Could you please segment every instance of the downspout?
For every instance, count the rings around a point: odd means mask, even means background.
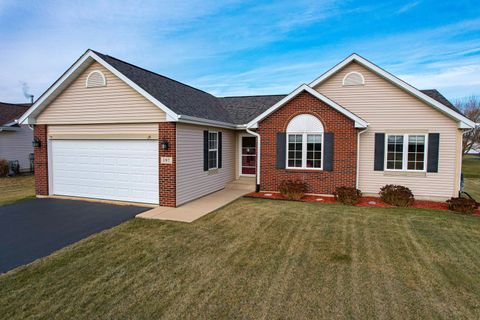
[[[475,128],[464,130],[461,135],[461,142],[460,140],[461,145],[460,149],[461,151],[460,168],[459,172],[460,172],[458,179],[459,178],[458,182],[459,184],[459,192],[458,196],[460,197],[462,192],[463,192],[462,183],[462,169],[463,155],[464,157],[463,150],[463,139],[465,134],[470,132],[476,129],[476,125]]]
[[[260,157],[261,151],[260,153],[261,147],[261,139],[259,134],[250,130],[247,126],[246,128],[246,132],[253,135],[257,138],[257,159],[256,178],[256,192],[259,192],[260,190]]]
[[[357,137],[357,155],[356,174],[356,189],[359,189],[359,182],[360,156],[360,135],[364,133],[368,130],[368,127],[363,130],[358,132]]]

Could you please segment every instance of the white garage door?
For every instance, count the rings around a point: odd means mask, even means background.
[[[158,204],[159,200],[158,163],[158,141],[130,140],[52,140],[51,149],[51,165],[53,194],[60,195],[127,201]]]

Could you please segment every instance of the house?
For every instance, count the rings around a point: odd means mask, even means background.
[[[20,125],[15,121],[18,119],[28,110],[31,104],[17,104],[0,102],[0,159],[4,159],[8,161],[18,161],[20,171],[25,172],[31,171],[33,169],[31,165],[31,155],[33,155],[33,148],[32,144],[33,136],[33,130],[26,125]]]
[[[417,198],[444,200],[458,194],[460,186],[462,132],[475,126],[436,90],[420,91],[358,55],[354,53],[309,84],[303,84],[287,95],[228,97],[219,98],[200,90],[93,50],[88,50],[52,85],[20,119],[21,123],[33,125],[35,137],[41,142],[35,151],[36,193],[41,196],[60,195],[151,203],[166,206],[178,206],[223,188],[229,183],[242,176],[252,176],[258,190],[276,192],[284,179],[302,179],[308,183],[308,194],[332,194],[337,186],[356,186],[366,194],[376,195],[384,184],[400,184],[410,187]]]

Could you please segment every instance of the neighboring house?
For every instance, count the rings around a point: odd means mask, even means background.
[[[4,159],[9,161],[13,161],[17,160],[19,162],[20,170],[24,172],[31,171],[30,156],[33,152],[32,139],[33,141],[33,130],[28,127],[28,125],[20,125],[15,121],[18,119],[28,110],[31,104],[16,104],[0,102],[0,159]]]
[[[89,49],[37,101],[21,118],[21,122],[35,125],[35,136],[42,144],[35,149],[36,195],[62,195],[152,203],[167,206],[177,206],[223,188],[241,175],[256,176],[257,190],[277,191],[282,180],[301,179],[308,183],[308,194],[332,194],[338,186],[356,186],[366,194],[377,194],[384,184],[400,184],[410,187],[417,198],[444,199],[457,195],[460,187],[462,131],[476,125],[466,118],[436,90],[420,91],[356,54],[350,56],[309,84],[303,84],[288,95],[232,97],[219,98],[200,90]]]

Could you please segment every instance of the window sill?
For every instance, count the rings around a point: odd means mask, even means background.
[[[417,177],[426,177],[426,172],[422,172],[404,171],[384,171],[384,176],[398,176]]]
[[[285,170],[292,172],[303,172],[307,173],[318,172],[322,172],[325,170],[321,169],[317,169],[299,168],[285,168]]]

